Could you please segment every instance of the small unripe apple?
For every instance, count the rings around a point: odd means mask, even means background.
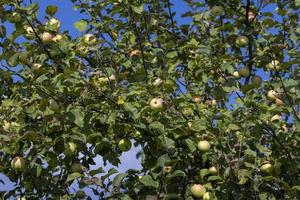
[[[234,71],[232,75],[236,78],[240,78],[240,76],[238,71]]]
[[[23,157],[19,156],[15,157],[11,162],[11,166],[13,170],[14,169],[16,171],[24,171],[25,167],[25,159]]]
[[[155,109],[159,109],[163,107],[163,102],[165,101],[161,98],[156,98],[158,97],[154,98],[150,101],[150,104],[151,108]]]
[[[65,155],[70,157],[76,154],[77,146],[74,142],[68,142],[65,147],[65,152],[64,150]]]
[[[218,174],[218,171],[216,167],[215,166],[211,166],[209,169],[209,172],[214,175]]]
[[[262,170],[260,171],[268,172],[266,173],[271,173],[273,168],[272,164],[268,163],[263,164],[260,168]]]
[[[267,68],[271,70],[275,70],[273,71],[277,70],[281,70],[280,69],[279,61],[277,60],[273,60],[265,66],[267,67]]]
[[[10,14],[9,13],[7,20],[8,18],[8,21],[12,23],[16,23],[20,21],[21,21],[21,15],[19,13],[15,12],[14,12]]]
[[[55,42],[60,42],[63,38],[63,36],[61,34],[57,34],[56,36],[52,38],[52,41]]]
[[[71,166],[71,171],[74,172],[82,173],[83,171],[83,166],[79,163],[73,163]]]
[[[236,46],[239,47],[246,47],[248,45],[249,41],[248,37],[246,36],[239,36],[236,40]]]
[[[172,166],[164,166],[163,171],[165,172],[163,173],[170,174],[168,173],[172,172]]]
[[[199,198],[203,197],[203,196],[206,192],[206,190],[204,186],[200,184],[193,184],[190,189],[191,192],[194,197]]]
[[[261,77],[259,76],[255,76],[252,78],[252,82],[255,87],[259,87],[262,83],[263,81]]]
[[[199,141],[197,146],[199,150],[203,151],[207,151],[210,150],[211,146],[209,142],[205,140],[201,140],[203,141]]]
[[[274,115],[271,119],[271,123],[272,122],[280,121],[281,120],[281,116],[278,114]]]
[[[48,43],[50,43],[51,42],[53,37],[51,33],[47,32],[44,32],[41,36],[42,41],[47,44]]]
[[[129,139],[125,138],[126,139],[121,139],[118,144],[118,148],[122,151],[125,152],[129,151],[131,148],[131,141]]]
[[[201,96],[195,96],[194,98],[194,102],[197,103],[201,103]]]
[[[244,67],[242,68],[238,71],[239,75],[239,76],[244,77],[248,77],[250,75],[250,71],[248,67]]]
[[[91,34],[86,34],[85,36],[84,34],[83,40],[86,44],[91,45],[95,45],[97,43],[97,39],[96,39],[95,35]]]
[[[163,82],[164,81],[160,78],[156,78],[154,82],[154,86],[158,86],[162,84]]]
[[[269,90],[267,93],[267,99],[271,101],[276,101],[276,97],[277,99],[276,95],[277,93],[273,90]]]
[[[282,100],[278,98],[276,98],[275,102],[276,106],[280,107],[281,106],[284,104]]]
[[[213,6],[211,10],[211,13],[215,16],[220,16],[224,15],[224,10],[222,6]]]

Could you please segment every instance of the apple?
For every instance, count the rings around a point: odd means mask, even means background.
[[[95,45],[97,43],[97,39],[96,39],[95,35],[91,34],[87,34],[83,36],[83,40],[84,42],[85,43],[89,45]]]
[[[211,105],[214,106],[218,105],[217,104],[217,100],[213,99],[211,101]]]
[[[20,156],[16,156],[11,162],[11,166],[13,170],[14,169],[16,171],[24,171],[25,167],[25,160],[24,158]]]
[[[13,13],[9,14],[7,20],[12,23],[16,23],[20,21],[21,21],[21,15],[20,14],[16,12],[11,12]]]
[[[163,107],[163,102],[165,101],[161,98],[155,97],[157,98],[153,98],[150,102],[150,107],[153,109],[159,109]]]
[[[281,116],[278,114],[274,115],[271,119],[271,122],[277,121],[276,122],[281,120]]]
[[[34,63],[32,66],[32,70],[36,70],[42,67],[42,64],[38,63]]]
[[[83,167],[80,163],[73,163],[71,166],[71,171],[74,172],[82,173],[84,168]]]
[[[260,168],[261,170],[261,171],[269,173],[271,173],[273,168],[272,164],[268,163],[263,164]]]
[[[158,86],[162,84],[163,82],[164,81],[160,78],[156,78],[154,82],[154,86]]]
[[[63,38],[63,36],[61,34],[57,34],[56,36],[52,38],[52,41],[55,42],[60,42]]]
[[[42,41],[46,44],[47,44],[51,42],[53,37],[51,33],[48,32],[44,32],[41,36]]]
[[[248,37],[246,36],[239,36],[236,40],[236,46],[239,47],[246,47],[248,45],[249,41]]]
[[[280,107],[281,106],[284,104],[282,100],[278,98],[276,98],[275,102],[276,106]]]
[[[111,36],[113,40],[117,40],[118,38],[118,34],[115,32],[111,32]]]
[[[7,121],[5,120],[3,120],[3,123],[2,127],[4,131],[8,131],[9,129],[11,124]]]
[[[267,67],[267,68],[274,71],[279,70],[280,70],[280,68],[279,61],[277,60],[273,60],[265,66]]]
[[[249,11],[248,14],[248,21],[251,22],[255,19],[256,15],[257,14],[252,11]]]
[[[141,51],[136,49],[137,50],[132,50],[130,53],[130,57],[139,56],[141,55]]]
[[[284,133],[287,133],[288,131],[288,129],[286,125],[283,125],[282,124],[281,129]]]
[[[108,77],[109,81],[115,81],[116,79],[115,75],[113,73],[110,77],[109,75],[109,79]]]
[[[199,149],[199,150],[203,151],[207,151],[210,150],[211,146],[209,142],[205,140],[201,140],[203,141],[199,141],[197,145]]]
[[[68,142],[65,147],[65,151],[64,152],[66,156],[70,156],[70,157],[76,154],[77,146],[74,142]]]
[[[224,15],[224,10],[222,6],[213,6],[211,10],[211,13],[215,16],[219,16]]]
[[[24,36],[26,36],[24,37],[30,40],[35,38],[35,36],[33,28],[29,26],[30,27],[26,27],[25,30],[26,32]]]
[[[195,96],[194,98],[194,102],[197,103],[201,103],[201,96]]]
[[[121,139],[118,144],[118,148],[122,151],[125,152],[129,151],[131,148],[131,141],[129,139],[125,138],[126,139]]]
[[[267,99],[271,101],[276,101],[276,97],[277,99],[276,95],[277,93],[273,90],[269,90],[267,93]]]
[[[255,76],[252,78],[252,82],[255,87],[259,87],[262,83],[263,81],[261,77],[259,76]]]
[[[206,190],[204,186],[200,184],[193,184],[190,189],[191,192],[194,197],[199,198],[203,197],[203,196],[206,192]]]
[[[216,199],[214,195],[213,194],[209,192],[205,192],[202,198],[204,199],[202,200],[211,200]]]
[[[79,199],[83,199],[85,196],[85,192],[81,190],[80,190],[76,192],[75,197]]]
[[[51,30],[58,31],[60,27],[61,24],[60,21],[54,18],[52,18],[45,24],[50,27]]]
[[[240,78],[240,76],[238,71],[234,71],[232,75],[236,78]]]
[[[242,68],[238,71],[239,75],[239,76],[244,77],[248,77],[250,75],[250,71],[248,67],[244,67]]]
[[[215,166],[211,166],[209,169],[209,172],[214,175],[218,174],[218,171],[216,167]]]
[[[89,51],[88,48],[82,45],[81,45],[77,47],[77,53],[79,53],[79,56],[82,57],[86,57],[87,56]]]
[[[191,129],[192,129],[192,122],[188,122],[188,128]]]
[[[163,173],[170,174],[168,173],[172,172],[172,166],[164,166],[163,171],[165,172]]]

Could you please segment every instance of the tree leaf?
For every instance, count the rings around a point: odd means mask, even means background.
[[[58,9],[58,7],[54,5],[49,5],[48,7],[47,5],[46,12],[46,13],[52,17],[54,16]]]
[[[83,175],[77,172],[75,172],[73,173],[69,175],[68,174],[67,181],[65,182],[69,182],[74,180],[82,176]]]
[[[113,180],[112,184],[114,185],[112,186],[119,187],[122,181],[128,174],[126,173],[121,173],[117,175],[116,175],[114,179]]]
[[[82,32],[86,30],[88,24],[85,20],[82,20],[78,21],[73,24],[75,28]]]
[[[158,182],[154,180],[153,179],[150,175],[146,175],[142,177],[139,181],[144,185],[148,187],[151,187],[158,188]]]

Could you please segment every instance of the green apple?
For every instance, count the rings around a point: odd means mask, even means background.
[[[268,163],[263,164],[260,168],[261,170],[261,171],[265,172],[270,173],[272,172],[273,168],[272,164]]]
[[[200,184],[193,184],[190,189],[191,192],[194,197],[199,198],[203,197],[203,196],[206,192],[206,190],[204,186]]]
[[[236,46],[239,47],[247,47],[247,46],[249,42],[249,40],[247,36],[239,36],[236,40]]]
[[[58,31],[60,27],[61,24],[60,21],[54,18],[51,18],[46,24],[47,27],[48,25],[49,29],[49,30],[56,31]]]
[[[9,14],[7,20],[12,23],[16,23],[20,21],[21,21],[21,15],[20,14],[16,12],[11,12],[13,13]]]
[[[60,34],[58,34],[52,38],[52,41],[55,42],[60,42],[63,38],[64,37]]]
[[[65,147],[65,152],[64,150],[65,155],[70,157],[76,154],[77,146],[74,142],[68,142]]]
[[[280,115],[278,114],[274,115],[271,119],[271,122],[276,122],[281,120],[282,119]]]
[[[97,42],[96,36],[92,34],[87,34],[83,36],[83,42],[88,45],[95,45]]]
[[[44,32],[41,36],[42,41],[46,44],[47,44],[51,42],[53,37],[51,33],[48,32]]]
[[[32,70],[36,70],[42,67],[42,64],[38,63],[34,63],[33,65],[32,63]]]
[[[81,44],[80,43],[78,47],[77,45],[77,49],[76,49],[78,54],[79,54],[80,57],[86,57],[88,55],[89,51],[89,49]]]
[[[209,172],[214,175],[218,174],[218,171],[216,167],[215,166],[211,166],[209,169]]]
[[[199,141],[197,145],[198,149],[202,151],[209,151],[211,147],[210,143],[208,141],[204,140],[200,141]]]
[[[261,77],[259,76],[254,76],[252,79],[252,83],[255,87],[259,87],[261,85],[263,81]]]
[[[211,10],[212,15],[216,16],[220,16],[224,15],[224,10],[222,6],[213,6]]]
[[[129,139],[125,138],[123,139],[121,139],[118,144],[118,147],[121,151],[126,152],[130,150],[131,148],[131,141]]]
[[[204,199],[202,200],[211,200],[216,199],[213,193],[207,192],[205,192],[202,198]]]
[[[276,101],[277,98],[276,95],[277,94],[276,91],[272,90],[269,90],[267,93],[267,99],[271,101]]]
[[[83,171],[83,166],[79,163],[73,163],[71,166],[71,171],[74,172],[82,173]]]
[[[30,40],[35,38],[34,29],[33,31],[32,27],[28,26],[29,27],[25,27],[26,34],[25,32],[24,37]]]
[[[239,72],[237,71],[235,71],[231,74],[236,78],[240,78]]]
[[[163,107],[163,102],[165,101],[161,98],[156,97],[156,98],[151,99],[150,103],[150,107],[153,109],[159,109]]]
[[[280,68],[280,65],[278,60],[273,60],[265,66],[267,67],[267,68],[274,71],[278,70],[279,72]]]
[[[239,75],[239,76],[244,77],[248,77],[250,75],[250,71],[248,67],[244,67],[242,68],[238,71]]]
[[[158,86],[162,84],[163,82],[164,81],[160,78],[156,78],[154,82],[154,86]]]
[[[19,156],[15,157],[11,162],[11,166],[13,170],[14,169],[16,171],[24,171],[25,167],[25,159],[23,157]]]

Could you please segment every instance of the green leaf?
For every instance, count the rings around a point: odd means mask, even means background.
[[[170,179],[177,177],[185,177],[186,176],[185,172],[184,172],[180,170],[176,170],[176,171],[171,174],[170,174],[165,178]]]
[[[110,171],[106,172],[108,173],[106,174],[105,175],[101,177],[102,181],[103,181],[111,175],[119,172],[117,171],[119,170],[114,169],[116,168],[112,168],[108,170]]]
[[[82,20],[78,21],[73,24],[75,28],[82,32],[86,30],[88,24],[85,20]]]
[[[148,187],[151,187],[158,188],[158,182],[154,180],[153,179],[150,175],[146,175],[142,177],[139,181],[144,185]]]
[[[74,180],[82,176],[83,175],[77,172],[75,172],[73,173],[69,175],[68,174],[67,181],[68,182],[73,181]]]
[[[128,174],[126,173],[121,173],[117,175],[116,175],[114,179],[113,180],[112,184],[114,185],[112,186],[119,187],[122,181]]]
[[[52,17],[54,16],[58,9],[58,7],[54,5],[49,5],[48,7],[47,5],[46,12],[46,13]]]
[[[205,168],[206,169],[201,169],[199,173],[199,174],[202,180],[206,175],[210,174],[210,171],[209,170]]]
[[[74,108],[71,112],[75,117],[74,123],[78,126],[82,128],[84,125],[84,112],[81,110],[77,108],[75,110]]]
[[[136,13],[141,14],[142,13],[144,9],[144,5],[142,4],[139,6],[137,6],[131,5],[132,10]]]
[[[94,170],[92,170],[88,173],[92,176],[94,176],[98,174],[106,172],[102,169],[104,168],[102,167],[99,168]]]

